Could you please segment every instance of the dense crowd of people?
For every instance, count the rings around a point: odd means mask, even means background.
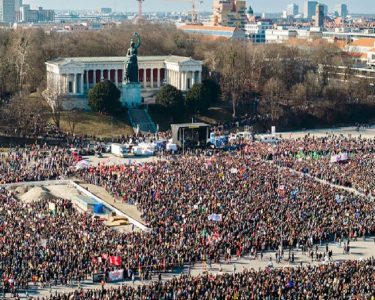
[[[300,268],[268,269],[262,271],[246,270],[241,273],[216,275],[203,275],[194,277],[188,276],[177,277],[167,282],[156,282],[149,285],[144,285],[137,288],[126,285],[116,288],[83,291],[79,290],[73,293],[51,296],[44,300],[123,300],[127,299],[142,300],[158,300],[219,299],[320,299],[375,299],[375,262],[373,258],[365,261],[351,261],[343,263]]]
[[[278,144],[276,148],[271,151],[278,164],[301,171],[305,171],[314,176],[328,181],[335,184],[354,188],[365,194],[375,196],[375,139],[372,140],[337,137],[322,138],[321,139],[309,137],[297,140],[285,140]],[[348,154],[348,159],[340,162],[331,162],[331,156],[343,153]]]
[[[0,184],[28,181],[38,181],[56,179],[62,176],[69,176],[71,173],[71,167],[74,163],[74,158],[67,150],[56,147],[40,146],[32,146],[27,148],[16,148],[0,154]]]
[[[89,214],[81,214],[73,207],[72,202],[61,199],[51,199],[30,203],[21,202],[10,191],[0,190],[0,260],[8,285],[24,286],[31,281],[47,284],[67,284],[72,280],[81,282],[95,273],[107,273],[116,269],[124,269],[125,278],[137,273],[141,278],[150,278],[152,273],[202,261],[217,262],[250,253],[263,253],[268,250],[275,250],[284,256],[283,249],[303,248],[307,253],[319,242],[350,240],[375,234],[375,206],[367,198],[315,180],[303,173],[308,173],[336,184],[347,184],[333,179],[350,174],[351,185],[360,190],[367,185],[370,193],[373,177],[367,167],[371,162],[375,147],[375,141],[338,138],[321,139],[308,138],[271,144],[251,142],[236,152],[219,152],[201,151],[165,158],[152,163],[110,166],[102,165],[76,170],[73,158],[66,149],[42,148],[16,149],[0,156],[0,183],[42,180],[74,175],[89,183],[104,187],[115,199],[137,206],[151,232],[120,233],[103,225],[101,220]],[[217,299],[322,299],[328,299],[361,295],[374,296],[374,259],[363,262],[351,262],[335,265],[278,270],[246,271],[240,274],[196,277],[184,276],[165,283],[161,282],[146,286],[83,292],[51,297],[55,300],[70,299]],[[350,154],[347,164],[333,164],[328,161],[331,155],[345,151]],[[120,257],[120,263],[115,265],[109,260],[111,256]]]

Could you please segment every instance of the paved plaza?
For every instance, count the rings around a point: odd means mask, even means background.
[[[300,131],[279,132],[275,135],[284,139],[293,139],[305,137],[306,135],[318,137],[335,136],[342,136],[355,138],[359,137],[371,139],[375,138],[375,125],[367,128],[361,127],[357,127],[351,126],[353,127],[340,127],[334,128],[316,129]]]

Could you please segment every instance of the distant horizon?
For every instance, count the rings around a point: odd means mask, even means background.
[[[64,10],[99,10],[103,7],[111,7],[114,11],[131,12],[137,12],[137,4],[136,0],[93,0],[87,1],[83,0],[79,1],[73,0],[66,0],[62,1],[54,0],[23,0],[23,4],[29,4],[33,7],[41,6],[47,9]],[[247,0],[247,6],[251,5],[254,10],[259,13],[267,13],[274,14],[281,13],[285,10],[287,5],[291,3],[296,3],[299,7],[300,12],[302,12],[304,0],[298,0],[294,1],[286,0],[270,0],[266,1],[262,0]],[[186,12],[192,7],[188,0],[182,0],[178,3],[175,3],[179,0],[146,0],[143,4],[144,12],[156,12],[179,11]],[[322,0],[318,2],[329,5],[329,12],[333,12],[335,4],[343,3],[348,5],[349,13],[352,14],[364,14],[368,15],[375,14],[375,0],[348,0],[344,1],[336,0]],[[207,12],[212,10],[212,0],[203,0],[204,3],[199,7],[201,11]],[[272,6],[272,11],[268,10]]]

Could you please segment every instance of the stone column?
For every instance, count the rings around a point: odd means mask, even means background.
[[[177,73],[178,87],[178,89],[181,90],[181,74],[179,70]]]
[[[146,88],[147,86],[147,69],[143,69],[143,75],[144,73],[143,80],[143,88]]]
[[[185,91],[187,90],[187,79],[186,72],[183,72],[182,75],[182,90]]]
[[[115,69],[115,74],[114,79],[116,87],[117,86],[119,85],[118,78],[118,71],[119,70]]]
[[[77,94],[77,75],[75,72],[73,75],[73,94]]]
[[[60,76],[59,74],[54,74],[53,79],[53,84],[55,88],[58,92],[59,93],[61,93],[61,84],[59,80]]]
[[[81,73],[80,76],[80,94],[82,94],[83,96],[84,92],[84,73]]]
[[[96,71],[94,68],[93,73],[93,86],[95,86],[97,80],[96,75]]]
[[[159,68],[157,68],[157,88],[160,88],[161,84],[160,85],[161,73],[161,69]]]
[[[100,69],[100,76],[99,74],[100,81],[99,79],[100,83],[102,81],[104,77],[103,76],[103,69]]]
[[[64,94],[69,94],[68,85],[68,75],[66,74],[63,75],[64,89]]]
[[[195,72],[193,71],[191,72],[192,76],[191,83],[191,87],[196,83],[195,78]]]
[[[152,67],[150,70],[150,87],[153,88],[154,86],[153,70],[153,69]]]
[[[89,70],[86,70],[86,84],[85,91],[88,91],[90,87],[89,84]]]
[[[201,71],[198,71],[198,81],[197,79],[198,83],[200,83],[202,82],[201,75]]]

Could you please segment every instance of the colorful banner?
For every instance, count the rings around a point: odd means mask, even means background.
[[[120,270],[113,271],[108,273],[108,282],[113,282],[120,281],[124,280],[124,269],[120,269]]]

